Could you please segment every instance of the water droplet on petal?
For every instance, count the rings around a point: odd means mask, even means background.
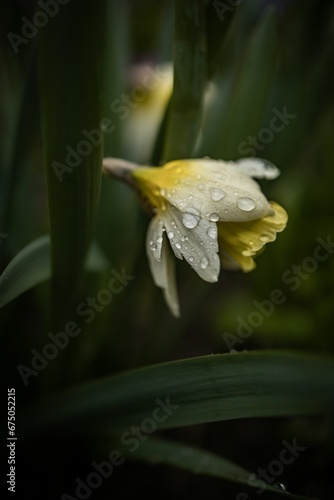
[[[172,239],[174,236],[174,232],[173,231],[169,231],[167,234],[170,239]]]
[[[189,228],[190,229],[194,228],[198,225],[199,219],[198,217],[194,215],[189,213],[185,213],[183,216],[182,221],[185,227]]]
[[[201,183],[197,184],[197,186],[198,190],[203,191],[205,187],[206,186],[202,183]]]
[[[207,231],[207,233],[210,238],[214,240],[217,236],[217,227],[215,226],[210,226]]]
[[[182,247],[180,243],[176,243],[175,245],[177,249],[181,249],[181,247]]]
[[[154,253],[157,249],[157,245],[153,243],[151,246],[152,253],[153,251]]]
[[[217,222],[219,219],[219,214],[215,213],[211,213],[209,216],[209,220],[213,222]]]
[[[194,261],[194,257],[190,256],[189,258],[189,262],[193,262]]]
[[[266,243],[270,241],[270,236],[267,234],[265,233],[261,235],[259,239],[260,239],[261,242]]]
[[[216,202],[219,201],[226,196],[226,194],[222,189],[218,188],[210,188],[210,192],[212,201]]]
[[[190,194],[188,197],[189,200],[193,199],[193,195]]]
[[[205,257],[203,257],[200,263],[201,270],[202,268],[203,270],[206,269],[209,263],[208,259]]]
[[[254,200],[248,197],[241,197],[237,199],[237,205],[241,210],[246,211],[251,211],[255,208],[255,204],[256,205]]]
[[[157,238],[157,243],[160,244],[162,243],[163,239],[163,237],[161,236]]]

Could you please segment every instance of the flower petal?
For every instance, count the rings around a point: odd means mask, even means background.
[[[161,257],[162,244],[163,240],[164,224],[162,219],[157,215],[151,219],[148,229],[146,240],[146,247],[149,258],[153,256],[157,261],[160,261]]]
[[[181,259],[184,258],[203,280],[210,282],[217,282],[220,269],[220,263],[218,255],[218,244],[217,239],[218,233],[216,224],[198,216],[188,213],[181,213],[178,209],[171,205],[167,205],[165,210],[162,215],[169,240],[176,257]]]
[[[258,158],[242,158],[244,159],[237,160],[234,164],[235,168],[249,176],[256,178],[263,179],[272,180],[277,178],[281,174],[278,168],[270,162],[264,159]]]
[[[286,225],[288,217],[284,209],[276,203],[272,202],[271,204],[274,214],[255,221],[239,223],[218,223],[219,234],[220,256],[223,267],[230,270],[241,269],[245,272],[250,271],[256,267],[253,257],[257,255],[265,245],[267,243],[275,240],[277,233],[283,231]]]
[[[269,202],[263,194],[257,182],[252,179],[250,175],[245,174],[243,168],[237,168],[234,162],[217,161],[208,159],[193,159],[189,160],[179,160],[171,162],[159,168],[140,168],[134,171],[133,176],[154,206],[161,207],[166,200],[181,211],[200,216],[214,222],[219,221],[236,221],[241,222],[261,218],[271,214],[272,212]]]
[[[150,244],[147,245],[147,252],[151,273],[155,284],[159,287],[163,289],[165,300],[172,314],[177,317],[180,317],[178,296],[175,277],[175,262],[170,250],[169,245],[166,238],[163,238],[160,247],[159,254],[157,250],[152,251],[152,248]],[[158,217],[154,217],[151,223],[150,227],[154,226],[161,227],[161,222]]]

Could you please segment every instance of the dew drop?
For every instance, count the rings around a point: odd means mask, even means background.
[[[212,201],[216,202],[221,200],[222,199],[226,196],[226,194],[222,189],[218,188],[210,188],[210,192]]]
[[[267,234],[265,233],[261,235],[259,239],[260,239],[261,242],[266,243],[270,241],[270,236]]]
[[[157,238],[157,243],[160,244],[162,243],[163,239],[163,237],[161,236]]]
[[[189,258],[189,262],[193,262],[194,261],[194,257],[190,256]]]
[[[254,200],[248,197],[239,197],[237,201],[237,205],[241,210],[246,211],[251,211],[255,208],[255,204],[256,205]]]
[[[192,200],[193,199],[193,195],[190,194],[188,197],[188,200]]]
[[[176,243],[175,245],[177,249],[181,249],[181,247],[182,247],[180,243]]]
[[[217,236],[217,230],[216,226],[210,226],[207,231],[208,236],[212,239],[214,240]]]
[[[209,220],[213,222],[217,222],[219,219],[219,214],[215,213],[211,213],[209,216]]]
[[[283,491],[287,491],[287,488],[285,484],[283,483],[277,483],[274,485],[276,489]]]
[[[151,247],[152,252],[155,252],[157,249],[157,245],[153,243],[152,242]]]
[[[208,259],[205,257],[203,257],[200,263],[201,270],[202,268],[203,270],[206,269],[209,263]]]
[[[197,186],[198,190],[203,191],[205,187],[206,186],[202,183],[201,183],[197,184]]]
[[[198,225],[199,219],[198,217],[194,215],[189,213],[185,213],[183,216],[182,221],[184,226],[190,229],[194,228]]]
[[[174,236],[174,232],[173,231],[169,231],[167,234],[170,239],[172,239]]]

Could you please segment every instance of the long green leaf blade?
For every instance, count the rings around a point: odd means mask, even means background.
[[[169,123],[167,129],[167,138],[164,156],[165,161],[181,158],[191,157],[201,125],[204,89],[206,73],[206,38],[205,5],[204,0],[175,0],[175,7],[174,69],[174,87],[171,106]]]
[[[145,461],[154,464],[163,464],[172,466],[198,474],[206,475],[249,486],[257,490],[268,491],[272,492],[271,498],[285,498],[293,500],[307,500],[306,498],[281,491],[265,482],[255,478],[254,473],[250,472],[234,463],[216,454],[200,448],[168,439],[152,437],[142,442],[135,452],[130,452],[128,448],[117,443],[117,447],[125,457],[126,455],[129,459]]]
[[[287,352],[262,351],[233,354],[219,354],[165,363],[106,378],[71,390],[39,405],[28,414],[20,425],[26,425],[31,429],[47,429],[51,426],[63,426],[68,430],[74,430],[80,419],[80,428],[96,431],[104,426],[114,430],[127,428],[149,416],[157,404],[157,398],[165,405],[172,404],[168,411],[168,418],[158,424],[158,428],[170,428],[195,424],[241,418],[325,414],[334,412],[334,361]]]
[[[92,236],[94,222],[99,196],[101,175],[103,134],[100,130],[101,115],[99,97],[101,66],[101,26],[103,26],[103,2],[92,3],[74,0],[60,8],[58,15],[40,32],[40,72],[44,154],[47,173],[47,180],[52,256],[52,278],[55,315],[59,320],[71,309],[80,289],[84,261]]]
[[[49,234],[38,238],[28,245],[17,254],[2,273],[0,277],[0,309],[23,293],[41,283],[50,279],[51,275],[50,240]],[[110,267],[108,262],[96,244],[91,247],[86,260],[86,270],[100,272],[105,271]]]
[[[267,12],[263,15],[243,51],[241,55],[236,53],[234,45],[236,44],[238,30],[234,29],[238,26],[240,31],[243,21],[242,14],[237,13],[225,43],[224,54],[221,66],[214,78],[216,89],[216,96],[209,110],[206,118],[207,122],[202,132],[202,136],[196,151],[196,156],[203,156],[208,155],[214,158],[235,159],[244,154],[251,154],[243,151],[243,141],[252,135],[257,135],[265,113],[268,99],[273,83],[277,46],[276,9],[268,8]],[[235,60],[230,61],[232,52]]]

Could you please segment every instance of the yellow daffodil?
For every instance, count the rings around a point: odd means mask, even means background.
[[[264,160],[253,158],[227,162],[205,159],[174,160],[161,167],[144,167],[132,168],[128,175],[135,186],[148,201],[154,214],[148,229],[146,245],[150,268],[156,285],[163,289],[167,304],[174,315],[179,317],[179,305],[175,281],[174,262],[170,250],[170,246],[178,259],[184,258],[203,280],[210,282],[217,282],[221,264],[225,269],[240,269],[247,272],[255,267],[254,258],[267,243],[276,239],[276,234],[285,228],[287,221],[287,215],[284,209],[276,203],[267,200],[254,178],[274,179],[279,175],[279,171],[275,166]]]

